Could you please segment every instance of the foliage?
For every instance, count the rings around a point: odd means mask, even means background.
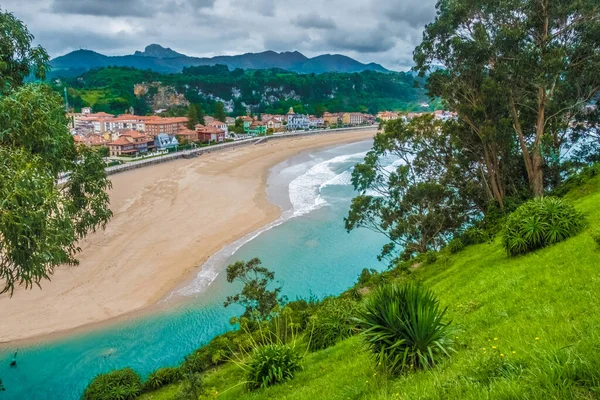
[[[580,232],[586,223],[584,216],[565,200],[552,197],[545,197],[532,200],[522,205],[508,217],[503,235],[503,244],[507,253],[511,256],[522,254],[560,242]]]
[[[312,317],[311,317],[307,332],[309,339],[309,350],[314,351],[320,350],[334,345],[338,342],[351,336],[358,333],[358,325],[356,319],[359,307],[355,301],[345,298],[326,298]]]
[[[364,329],[363,336],[378,365],[381,364],[386,371],[392,374],[396,374],[406,370],[419,369],[433,367],[444,356],[448,356],[452,350],[449,329],[449,322],[445,322],[446,309],[441,309],[434,293],[420,284],[410,283],[405,285],[391,284],[380,287],[366,301],[365,308],[360,317]]]
[[[227,307],[234,303],[243,306],[245,309],[243,316],[247,318],[263,320],[269,317],[274,309],[280,303],[278,297],[282,287],[278,287],[272,290],[268,290],[268,286],[274,280],[274,273],[262,266],[259,258],[254,258],[247,262],[239,261],[227,267],[227,282],[232,283],[238,281],[244,284],[241,292],[232,296],[228,296],[224,304]]]
[[[546,187],[554,187],[559,183],[561,154],[579,138],[569,126],[575,119],[587,119],[583,108],[598,95],[600,80],[597,71],[600,66],[600,22],[597,17],[600,7],[596,0],[509,0],[500,2],[493,0],[473,0],[458,2],[451,0],[440,0],[436,6],[438,12],[435,21],[426,27],[422,42],[415,51],[416,66],[422,75],[431,70],[434,63],[437,69],[430,77],[431,94],[441,96],[448,107],[459,114],[477,136],[481,144],[481,157],[486,159],[486,168],[498,201],[502,200],[502,191],[506,188],[500,161],[505,162],[502,156],[506,143],[512,145],[520,154],[531,193],[535,196],[542,196]]]
[[[238,345],[234,340],[237,335],[235,332],[229,332],[219,336],[215,337],[206,345],[201,347],[186,357],[182,368],[187,372],[199,373],[222,363],[229,359],[233,354],[234,350],[238,349]]]
[[[142,389],[142,384],[140,376],[134,371],[128,367],[123,369],[117,370],[96,376],[90,383],[85,390],[83,396],[83,400],[132,400],[138,397]]]
[[[247,374],[247,389],[252,390],[268,387],[292,379],[297,371],[301,370],[301,357],[294,348],[288,345],[280,344],[268,344],[254,350],[247,365],[248,369]]]
[[[218,400],[270,400],[358,399],[377,400],[396,398],[403,400],[414,399],[584,399],[593,398],[600,389],[600,353],[597,348],[600,337],[596,328],[600,323],[600,302],[596,301],[600,283],[600,254],[588,235],[579,235],[568,240],[536,252],[535,256],[516,259],[507,257],[500,239],[470,246],[447,260],[413,270],[409,279],[421,281],[437,293],[441,303],[449,305],[447,314],[452,320],[455,353],[451,359],[424,373],[408,373],[397,379],[392,379],[375,368],[359,335],[345,340],[326,350],[306,354],[302,362],[303,368],[292,381],[263,390],[249,393],[238,383],[245,378],[237,365],[227,364],[204,376],[205,385],[218,391]],[[596,177],[565,196],[595,226],[600,225],[600,177]],[[143,396],[141,400],[170,400],[178,390],[177,384]]]
[[[2,213],[0,217],[1,250],[0,277],[3,281],[0,293],[14,290],[15,285],[23,285],[27,288],[40,284],[41,279],[49,279],[55,266],[62,264],[76,264],[77,241],[83,239],[87,233],[105,225],[112,215],[106,190],[111,186],[104,170],[105,165],[100,155],[86,146],[76,147],[67,127],[66,119],[59,96],[53,93],[47,86],[29,84],[15,90],[10,95],[0,98],[0,149],[3,174],[0,178],[0,191],[4,200]],[[60,187],[54,185],[60,173],[70,171],[69,180]]]
[[[298,112],[316,114],[320,109],[334,112],[349,111],[374,113],[389,109],[413,111],[428,110],[421,107],[420,103],[426,100],[423,90],[414,87],[415,76],[402,72],[381,73],[369,71],[358,73],[299,74],[280,70],[239,70],[231,71],[226,67],[218,65],[186,68],[179,74],[164,74],[124,67],[110,67],[88,71],[78,76],[61,78],[53,87],[62,93],[64,86],[69,87],[69,103],[79,106],[93,106],[95,111],[119,113],[132,105],[138,115],[147,113],[150,95],[137,98],[133,92],[133,85],[139,83],[159,82],[166,86],[174,87],[178,93],[183,93],[189,102],[201,106],[207,115],[216,115],[219,101],[225,103],[234,116],[246,115],[249,110],[255,113],[286,114],[291,106]]]
[[[192,103],[189,107],[189,110],[187,116],[188,119],[187,124],[187,128],[191,130],[195,130],[196,125],[200,123],[199,120],[198,110],[196,106]]]
[[[355,167],[352,174],[352,182],[359,195],[353,199],[345,225],[348,231],[360,227],[366,227],[387,236],[391,240],[382,250],[380,258],[391,258],[391,264],[395,264],[398,258],[407,259],[417,254],[439,249],[447,242],[448,238],[475,217],[478,209],[471,182],[465,181],[465,172],[460,168],[451,138],[458,134],[455,123],[435,120],[430,116],[423,116],[407,122],[400,120],[385,125],[385,130],[376,135],[373,147],[362,163]]]
[[[44,79],[48,68],[49,57],[45,49],[40,46],[31,47],[34,37],[29,31],[23,22],[15,18],[13,14],[0,9],[0,95],[4,95],[22,85],[25,78],[31,74],[40,79]]]
[[[465,248],[465,246],[463,242],[460,238],[455,238],[449,242],[447,247],[451,254],[455,254],[461,251]]]
[[[202,379],[202,377],[199,373],[187,372],[183,374],[183,384],[180,389],[175,398],[175,399],[180,400],[198,400],[201,395],[205,393],[204,385]]]
[[[225,122],[226,118],[225,108],[223,102],[218,101],[215,106],[215,111],[213,117],[217,120],[221,122]]]
[[[177,367],[163,367],[165,368],[160,368],[150,374],[144,383],[145,389],[155,390],[161,387],[181,380],[183,376],[181,369]]]

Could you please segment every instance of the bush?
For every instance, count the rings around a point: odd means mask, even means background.
[[[437,252],[432,251],[428,251],[428,252],[424,254],[423,259],[424,265],[428,265],[432,264],[436,262],[438,258],[438,256]]]
[[[146,390],[155,390],[166,385],[182,380],[182,374],[180,369],[176,367],[168,367],[166,368],[161,368],[151,373],[148,377],[144,385]]]
[[[509,256],[514,256],[532,251],[564,240],[578,233],[585,225],[585,218],[574,207],[563,200],[553,197],[542,197],[529,201],[522,205],[507,218],[503,236],[503,244]]]
[[[482,229],[477,227],[471,227],[464,231],[461,237],[461,240],[465,246],[473,245],[478,244],[484,243],[491,238],[489,233]]]
[[[364,331],[364,338],[374,357],[377,364],[382,366],[388,373],[395,374],[410,369],[430,368],[436,364],[442,356],[446,356],[452,351],[449,327],[449,322],[444,322],[446,309],[441,309],[438,301],[433,292],[427,289],[420,284],[410,283],[402,285],[394,283],[378,288],[367,301],[360,318]]]
[[[142,384],[140,376],[130,368],[128,367],[123,369],[112,371],[108,373],[100,374],[93,379],[85,390],[83,396],[83,400],[129,400],[137,398],[140,394],[142,389]]]
[[[319,309],[311,318],[308,336],[310,337],[309,350],[315,351],[327,348],[346,338],[358,333],[358,328],[356,320],[358,309],[358,304],[353,300],[346,298],[331,298],[324,301]]]
[[[194,351],[194,352],[187,356],[184,362],[184,368],[189,371],[199,373],[225,362],[233,353],[235,346],[233,339],[239,334],[234,331],[215,337],[206,345]]]
[[[252,390],[260,388],[265,388],[294,378],[295,372],[302,368],[300,364],[301,357],[294,348],[287,345],[277,344],[272,344],[259,347],[252,353],[251,358],[247,365],[247,389]]]
[[[465,246],[460,238],[455,238],[448,243],[447,247],[451,254],[453,254],[457,253],[461,251],[465,248]]]

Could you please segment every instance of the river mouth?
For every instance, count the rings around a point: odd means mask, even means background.
[[[229,321],[232,316],[241,314],[238,307],[223,308],[223,302],[227,295],[235,292],[238,288],[227,283],[222,272],[229,262],[259,257],[265,266],[275,272],[276,279],[283,287],[283,293],[290,299],[336,295],[351,286],[363,267],[381,269],[386,267],[375,259],[384,241],[382,237],[366,230],[358,230],[348,234],[343,227],[343,220],[354,192],[349,182],[351,167],[362,160],[372,141],[351,144],[304,152],[273,167],[268,182],[269,200],[282,208],[282,217],[276,222],[228,246],[209,259],[198,275],[175,291],[170,297],[173,301],[159,311],[143,315],[94,331],[76,334],[19,349],[17,369],[8,367],[15,349],[6,349],[0,356],[0,375],[7,389],[0,399],[78,399],[89,380],[98,373],[129,366],[144,375],[159,367],[178,364],[184,356],[207,342],[213,337],[231,328]],[[212,275],[200,275],[208,270]]]

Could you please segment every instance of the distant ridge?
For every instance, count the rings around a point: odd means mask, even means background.
[[[50,63],[54,74],[59,73],[71,75],[77,75],[89,69],[111,66],[121,66],[152,70],[163,73],[180,73],[184,67],[193,66],[222,64],[232,69],[240,68],[245,69],[263,69],[278,68],[299,73],[313,73],[340,72],[347,73],[367,71],[391,72],[377,63],[364,64],[347,56],[336,54],[325,54],[312,58],[308,58],[298,51],[277,53],[273,51],[269,51],[231,56],[218,56],[210,58],[191,57],[161,46],[157,44],[151,44],[142,51],[136,51],[133,55],[113,56],[108,56],[89,50],[78,50],[56,58],[52,59]]]

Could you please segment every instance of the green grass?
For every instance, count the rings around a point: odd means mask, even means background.
[[[433,264],[422,266],[411,274],[411,279],[422,281],[437,293],[442,306],[448,306],[448,317],[453,320],[456,353],[431,370],[409,373],[398,378],[386,378],[376,369],[359,337],[348,339],[331,348],[307,355],[303,362],[304,370],[297,373],[294,381],[249,394],[243,387],[243,372],[231,363],[204,375],[209,394],[205,398],[234,399],[290,399],[304,400],[329,399],[595,399],[600,397],[600,250],[587,231],[578,235],[558,244],[521,256],[510,258],[506,255],[499,236],[493,243],[470,246],[456,254],[441,254]],[[585,215],[592,226],[600,224],[600,177],[596,177],[565,196]],[[172,399],[177,390],[175,385],[141,397],[145,399]]]

